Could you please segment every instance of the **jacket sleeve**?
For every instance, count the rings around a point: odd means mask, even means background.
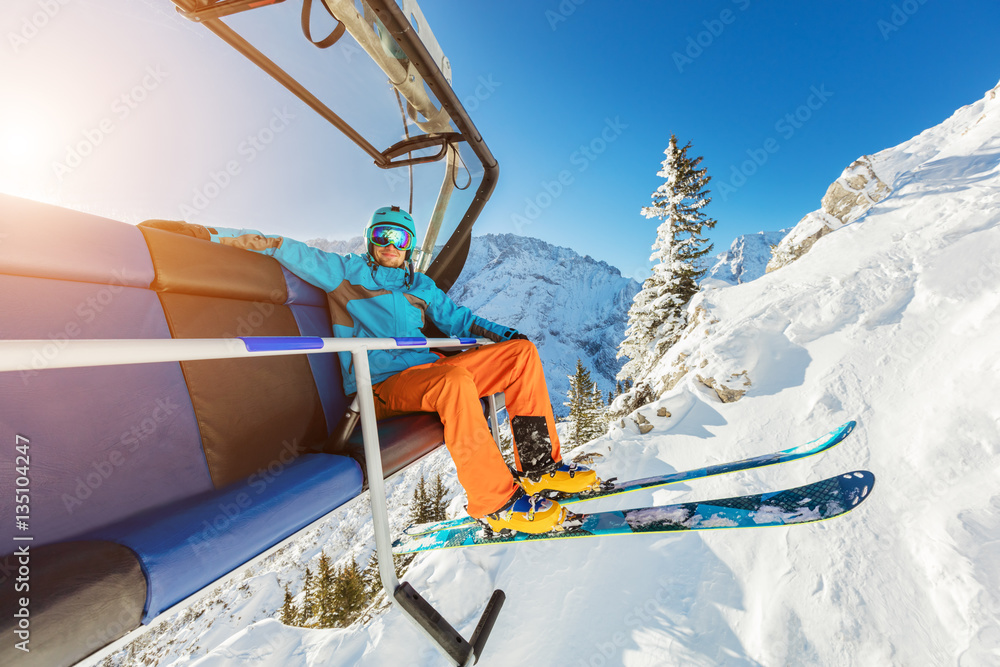
[[[446,294],[435,285],[431,290],[432,294],[427,307],[427,314],[442,332],[450,336],[470,336],[487,338],[496,342],[502,342],[508,340],[519,332],[508,327],[500,325],[474,314],[469,308],[455,304]]]
[[[345,267],[345,258],[335,253],[327,252],[292,239],[274,235],[264,235],[255,230],[215,227],[210,229],[210,241],[267,255],[275,258],[286,268],[308,282],[327,292],[334,290],[343,280],[346,274]]]

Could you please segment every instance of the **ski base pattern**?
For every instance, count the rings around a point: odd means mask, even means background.
[[[449,548],[528,541],[592,537],[620,534],[665,533],[683,531],[792,525],[819,521],[842,515],[854,509],[871,494],[874,484],[874,475],[867,471],[855,471],[803,486],[781,491],[700,502],[684,503],[624,510],[572,515],[572,528],[540,534],[519,533],[508,535],[491,534],[479,524],[441,530],[418,536],[404,535],[393,544],[393,552],[399,554]]]
[[[629,481],[616,482],[612,479],[604,482],[600,490],[593,492],[572,495],[558,494],[551,496],[562,505],[566,505],[584,501],[682,482],[788,462],[815,455],[830,449],[845,439],[856,427],[856,421],[849,421],[826,435],[801,445],[780,451],[738,461]],[[444,521],[414,524],[404,530],[404,535],[415,536],[476,524],[476,520],[468,516]]]

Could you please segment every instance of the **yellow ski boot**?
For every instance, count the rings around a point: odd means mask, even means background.
[[[593,470],[576,464],[567,464],[561,461],[557,467],[547,472],[539,474],[528,473],[520,478],[520,482],[526,493],[535,494],[546,492],[555,492],[567,494],[577,494],[600,489],[601,481]]]
[[[480,520],[485,523],[496,533],[502,535],[518,532],[539,534],[558,529],[569,514],[567,510],[552,500],[539,496],[526,494],[523,489],[519,489],[504,507]]]

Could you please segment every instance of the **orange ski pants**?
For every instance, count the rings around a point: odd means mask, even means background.
[[[515,461],[518,470],[523,472],[522,464],[530,464],[528,470],[560,461],[560,447],[541,362],[536,347],[528,340],[513,340],[481,347],[404,370],[374,386],[376,414],[379,419],[411,412],[437,412],[443,424],[445,443],[455,463],[459,481],[465,489],[468,499],[467,512],[474,517],[482,517],[503,507],[517,490],[517,486],[492,436],[479,399],[503,391],[513,428]]]

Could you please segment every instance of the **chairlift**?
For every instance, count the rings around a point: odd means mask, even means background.
[[[6,340],[0,341],[0,434],[20,449],[0,467],[1,486],[31,500],[0,499],[5,516],[23,515],[25,528],[4,563],[31,562],[31,607],[24,607],[10,585],[2,591],[3,634],[31,638],[31,653],[20,653],[7,641],[0,655],[26,665],[94,664],[283,547],[369,486],[380,574],[386,592],[455,666],[477,661],[505,597],[495,590],[474,635],[467,641],[408,584],[397,580],[393,564],[383,479],[444,444],[439,422],[431,415],[406,416],[376,425],[367,362],[368,350],[418,346],[459,349],[489,342],[476,339],[334,339],[322,293],[265,256],[0,194],[0,302]],[[266,36],[253,45],[237,28],[277,30],[282,23],[268,19],[287,0],[172,0],[180,14],[211,31],[275,80],[369,156],[378,170],[407,169],[413,201],[413,169],[444,168],[420,247],[415,253],[416,266],[446,291],[455,282],[467,258],[473,226],[497,184],[499,166],[451,86],[451,66],[414,0],[302,0],[301,30],[321,61],[333,45],[352,40],[385,75],[403,119],[404,138],[381,148],[323,101],[278,63],[281,53]],[[352,354],[360,387],[353,405],[343,393],[334,353]],[[341,451],[314,451],[339,425],[344,434]],[[101,317],[82,318],[79,303],[101,303]],[[360,433],[344,427],[341,416],[359,414]],[[313,40],[313,25],[330,24],[329,35]],[[323,67],[344,68],[353,64],[327,56]],[[30,609],[30,619],[18,619],[21,608]]]

